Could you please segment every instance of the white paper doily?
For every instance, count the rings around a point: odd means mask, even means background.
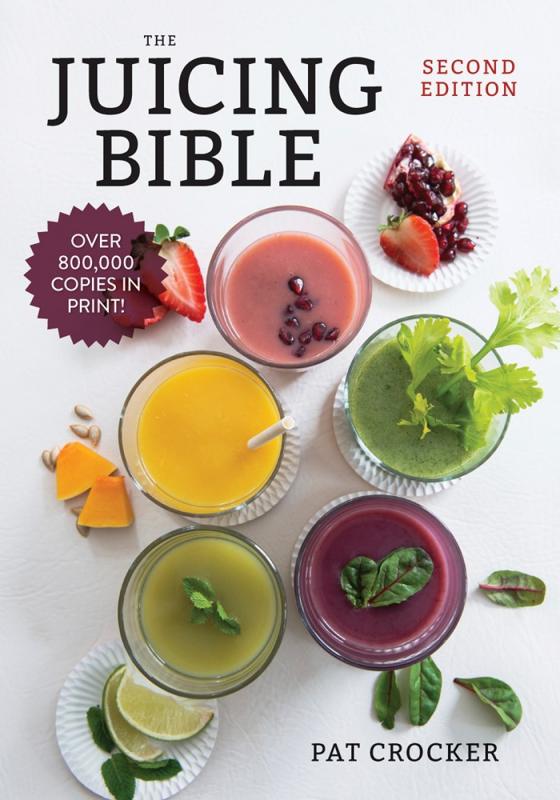
[[[433,495],[457,483],[460,479],[439,482],[423,481],[414,480],[395,475],[383,469],[369,458],[358,445],[353,435],[344,407],[344,386],[345,380],[343,377],[336,391],[333,407],[333,426],[336,440],[341,453],[349,465],[363,480],[382,491],[402,497],[421,497]]]
[[[469,227],[465,235],[476,243],[475,250],[467,254],[459,253],[453,263],[443,263],[429,276],[417,275],[398,266],[387,257],[380,246],[377,226],[386,222],[388,214],[396,214],[400,210],[383,186],[388,171],[397,150],[387,150],[368,163],[355,177],[346,195],[344,211],[344,221],[356,237],[367,256],[373,276],[385,283],[399,289],[416,292],[432,292],[450,288],[461,283],[479,269],[488,256],[495,240],[498,222],[497,208],[494,194],[483,175],[459,153],[446,146],[436,146],[435,150],[442,153],[456,174],[462,188],[461,200],[468,202]]]
[[[91,736],[86,717],[87,708],[100,704],[106,678],[115,667],[127,661],[124,649],[119,641],[111,641],[96,647],[77,664],[67,677],[59,695],[56,712],[56,734],[61,753],[68,767],[80,783],[98,796],[112,800],[101,775],[101,765],[110,756],[97,747]],[[188,786],[197,776],[210,758],[216,739],[219,725],[218,706],[216,700],[206,700],[203,705],[214,710],[214,718],[196,737],[184,741],[159,743],[168,755],[177,759],[183,767],[182,771],[172,778],[164,781],[136,781],[135,800],[166,800]]]
[[[297,474],[300,458],[300,438],[297,426],[284,435],[284,448],[281,463],[276,475],[268,487],[253,501],[248,505],[240,509],[216,516],[193,517],[185,516],[196,524],[213,524],[227,526],[233,526],[253,520],[267,513],[283,499],[291,487]],[[282,399],[282,405],[285,415],[291,415],[290,411]]]

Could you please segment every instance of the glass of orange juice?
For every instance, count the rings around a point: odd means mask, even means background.
[[[194,351],[177,355],[158,363],[144,374],[130,391],[122,410],[119,428],[119,445],[126,468],[139,489],[157,504],[190,517],[212,517],[241,509],[253,501],[270,485],[280,466],[284,445],[283,437],[279,437],[255,449],[250,449],[247,444],[250,438],[282,419],[284,411],[271,387],[254,368],[237,358],[212,351]]]

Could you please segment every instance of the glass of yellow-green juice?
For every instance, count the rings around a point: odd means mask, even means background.
[[[233,530],[215,526],[190,526],[173,531],[156,540],[140,553],[129,569],[121,589],[118,607],[118,622],[124,646],[136,667],[153,683],[168,691],[185,697],[204,698],[218,697],[238,690],[260,675],[275,655],[282,639],[286,620],[286,601],[284,589],[278,570],[263,550],[248,538]],[[205,621],[196,620],[192,597],[185,591],[184,580],[193,578],[202,581],[212,589],[214,609],[218,603],[235,625],[235,634],[217,624],[211,608]]]

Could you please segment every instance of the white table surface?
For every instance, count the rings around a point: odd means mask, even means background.
[[[0,56],[6,77],[3,127],[3,214],[2,465],[0,672],[2,729],[0,795],[10,800],[69,800],[88,796],[65,767],[57,748],[53,723],[57,693],[68,671],[95,644],[116,635],[116,598],[126,568],[141,547],[182,522],[133,492],[136,523],[130,530],[93,532],[86,541],[75,533],[69,513],[55,500],[52,477],[39,463],[40,450],[65,440],[72,406],[78,401],[92,406],[103,430],[103,452],[118,461],[116,422],[125,393],[142,371],[165,356],[190,348],[226,348],[209,317],[198,327],[176,316],[115,346],[86,348],[58,338],[30,306],[23,273],[37,232],[60,212],[87,202],[117,204],[149,223],[187,224],[201,264],[205,265],[218,238],[236,219],[260,207],[283,202],[310,204],[340,216],[345,192],[355,172],[380,149],[399,144],[410,130],[461,149],[481,167],[496,190],[501,224],[491,259],[477,275],[455,290],[427,296],[404,294],[375,283],[371,313],[357,341],[396,316],[420,312],[449,313],[489,332],[496,317],[487,295],[489,283],[537,263],[557,267],[559,249],[557,189],[560,180],[557,42],[560,16],[553,2],[392,3],[385,0],[348,0],[344,3],[287,0],[274,6],[260,2],[84,2],[23,0],[5,7]],[[333,393],[352,356],[352,349],[304,375],[266,373],[295,409],[303,436],[302,472],[288,497],[266,517],[241,528],[267,549],[282,571],[289,593],[289,622],[281,651],[265,675],[249,688],[221,702],[221,730],[211,763],[184,796],[202,800],[321,799],[403,796],[418,799],[548,800],[560,794],[557,764],[560,651],[558,625],[560,551],[557,452],[560,431],[558,355],[550,352],[536,367],[546,398],[513,420],[504,443],[489,463],[447,492],[423,502],[453,530],[463,550],[469,571],[469,600],[457,631],[435,656],[446,680],[438,712],[426,728],[410,728],[404,715],[393,732],[384,731],[369,711],[374,675],[336,662],[311,641],[297,615],[287,572],[293,543],[309,515],[336,495],[367,488],[338,454],[330,422]],[[211,127],[223,134],[227,178],[234,174],[231,128],[255,128],[254,170],[272,166],[274,185],[282,174],[282,141],[275,132],[282,127],[321,128],[316,161],[323,175],[321,188],[231,188],[226,180],[212,189],[148,188],[149,149],[142,143],[145,171],[138,185],[120,189],[96,189],[101,161],[96,127],[112,127],[112,118],[99,119],[86,107],[85,68],[73,84],[71,118],[60,128],[46,128],[57,107],[53,56],[169,56],[176,71],[189,58],[209,54],[226,60],[225,111],[196,121],[170,96],[175,115],[155,121],[145,113],[152,96],[143,67],[135,89],[134,109],[116,123],[142,134],[150,127]],[[517,61],[518,97],[421,99],[418,90],[422,58],[435,57],[512,57]],[[305,118],[291,105],[287,117],[264,117],[267,73],[261,59],[281,55],[291,64],[303,56],[323,56],[317,116]],[[374,57],[382,89],[376,114],[353,117],[341,115],[327,102],[327,68],[351,54]],[[496,741],[500,763],[372,764],[366,754],[373,741],[409,743]],[[549,588],[544,606],[513,611],[495,607],[476,592],[477,582],[497,568],[517,568],[543,577]],[[510,682],[524,702],[524,719],[517,730],[507,735],[489,711],[452,683],[452,677],[490,674]],[[260,113],[247,119],[230,114],[236,98],[231,58],[251,55],[260,61],[254,94]],[[362,742],[359,763],[311,764],[311,741]],[[142,33],[175,32],[179,44],[172,50],[143,48]],[[169,168],[177,184],[183,173],[183,139],[177,135],[169,151]],[[199,97],[213,96],[220,82],[210,76]],[[511,358],[532,364],[527,353],[512,351]]]

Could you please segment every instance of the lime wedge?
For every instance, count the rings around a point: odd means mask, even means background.
[[[153,744],[140,732],[128,723],[122,716],[117,706],[116,698],[118,688],[126,673],[126,665],[121,665],[112,672],[107,679],[103,690],[102,705],[106,723],[116,745],[125,755],[136,761],[150,761],[162,755],[162,750]]]
[[[127,671],[118,686],[116,700],[119,711],[126,721],[140,732],[153,738],[166,741],[172,741],[190,738],[201,731],[209,723],[214,713],[208,709],[177,700],[134,683]]]

